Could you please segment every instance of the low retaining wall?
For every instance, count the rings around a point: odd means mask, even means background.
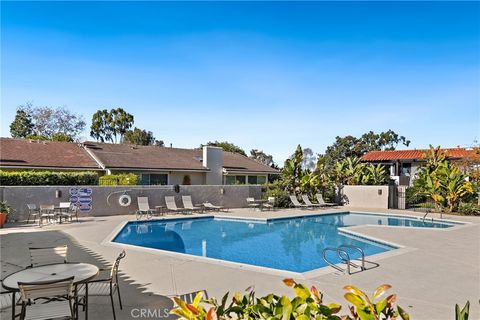
[[[389,186],[383,186],[347,185],[342,188],[341,192],[343,204],[346,206],[368,208],[385,209],[389,209]]]
[[[181,195],[191,195],[193,204],[203,203],[207,201],[216,205],[220,205],[231,208],[242,207],[246,207],[246,197],[262,198],[262,186],[221,186],[191,185],[189,186],[181,186],[177,194],[172,186],[51,186],[34,186],[0,187],[0,199],[6,202],[15,209],[15,220],[22,220],[26,219],[28,212],[26,204],[37,204],[37,208],[41,204],[52,204],[57,206],[61,202],[69,202],[71,197],[70,194],[71,188],[87,188],[91,189],[91,211],[87,213],[95,216],[112,215],[117,215],[134,213],[137,208],[136,196],[145,196],[149,198],[150,207],[161,206],[165,206],[165,196],[175,196],[177,206],[183,207],[181,200]],[[120,206],[119,201],[119,197],[125,192],[133,198],[131,204],[126,207]]]

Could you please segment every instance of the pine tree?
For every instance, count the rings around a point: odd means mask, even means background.
[[[17,109],[16,115],[14,121],[10,125],[10,133],[13,138],[25,138],[33,133],[33,129],[34,125],[31,116],[27,112],[22,109]]]

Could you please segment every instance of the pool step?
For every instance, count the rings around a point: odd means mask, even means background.
[[[365,265],[365,255],[363,250],[359,247],[352,245],[343,244],[335,248],[331,247],[325,248],[322,253],[322,257],[327,264],[337,270],[343,273],[347,272],[349,275],[352,274],[351,267],[359,269],[357,272],[366,270]],[[344,269],[329,260],[326,255],[329,251],[336,252],[342,263],[346,264],[346,268]],[[346,249],[353,249],[359,252],[361,256],[361,265],[354,263]]]

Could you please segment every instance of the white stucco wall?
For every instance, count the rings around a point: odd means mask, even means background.
[[[344,186],[341,192],[343,201],[345,206],[354,207],[370,208],[383,209],[388,209],[389,197],[389,186]]]
[[[205,183],[208,185],[221,185],[223,178],[223,149],[218,147],[204,146],[203,149],[203,165],[211,170],[206,173]]]

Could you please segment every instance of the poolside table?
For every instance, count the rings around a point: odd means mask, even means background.
[[[2,285],[5,289],[12,291],[12,319],[15,319],[16,294],[19,290],[18,282],[26,282],[51,281],[63,279],[74,276],[73,283],[75,287],[83,283],[85,284],[85,295],[86,299],[85,306],[85,319],[88,319],[88,291],[87,282],[97,276],[99,272],[99,268],[93,264],[83,263],[61,263],[28,268],[11,274],[3,280]],[[77,319],[78,317],[78,303],[76,303],[75,312]]]

